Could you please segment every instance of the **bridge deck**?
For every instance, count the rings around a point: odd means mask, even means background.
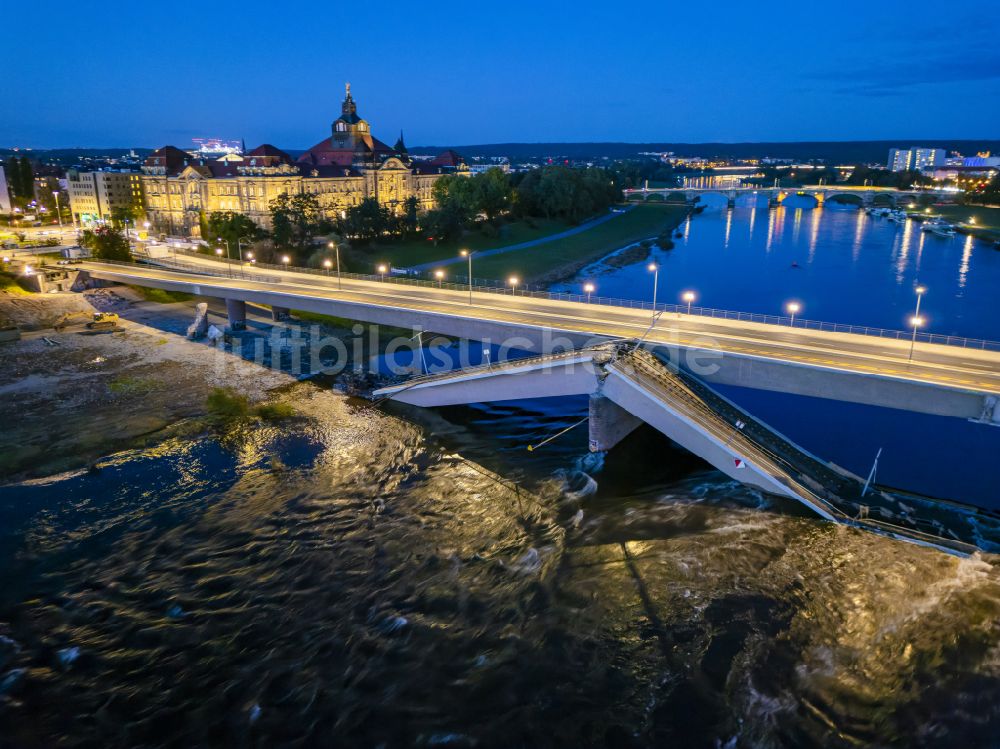
[[[362,320],[384,322],[388,317],[445,335],[466,335],[472,322],[495,323],[508,332],[520,329],[535,336],[546,330],[599,339],[624,339],[642,336],[650,325],[650,312],[645,310],[477,291],[470,306],[467,291],[344,278],[340,290],[336,278],[270,270],[259,273],[244,267],[241,278],[227,278],[214,260],[183,271],[134,265],[124,266],[88,262],[79,267],[99,277],[129,283],[177,289],[212,296],[249,299]],[[793,365],[812,371],[842,372],[901,383],[917,383],[972,394],[1000,394],[1000,352],[918,342],[914,361],[908,361],[908,341],[682,314],[664,314],[646,340],[679,349],[718,352],[744,359]],[[893,406],[923,410],[928,400],[910,399],[914,402]],[[967,405],[959,415],[973,419],[980,414]],[[850,392],[824,396],[852,400]],[[371,313],[377,309],[385,313],[380,318]]]

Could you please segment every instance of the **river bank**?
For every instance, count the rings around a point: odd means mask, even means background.
[[[124,286],[75,294],[0,294],[0,321],[18,325],[23,331],[21,340],[0,345],[0,421],[18,426],[4,431],[0,444],[0,475],[4,481],[40,477],[91,466],[97,460],[116,451],[171,438],[181,429],[184,421],[206,415],[206,398],[216,387],[238,388],[253,404],[271,399],[273,390],[294,381],[288,374],[254,365],[203,343],[189,341],[182,334],[194,315],[193,303],[168,305],[144,303],[142,297]],[[118,332],[95,333],[87,330],[81,324],[96,311],[116,312],[122,316]],[[69,314],[72,323],[60,333],[51,328],[57,320]]]

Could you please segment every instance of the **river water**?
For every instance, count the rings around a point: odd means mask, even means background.
[[[1000,253],[987,244],[962,235],[947,239],[922,231],[914,220],[900,225],[845,205],[811,209],[811,199],[792,196],[778,209],[742,203],[730,211],[717,204],[683,224],[674,251],[652,248],[651,257],[659,266],[658,302],[681,303],[682,292],[695,291],[699,306],[783,315],[789,299],[801,304],[800,316],[815,320],[901,330],[913,314],[918,283],[927,289],[920,308],[928,332],[1000,341],[997,294],[1000,289]],[[815,454],[866,476],[880,447],[878,478],[885,484],[918,493],[1000,509],[993,459],[1000,451],[1000,429],[959,420],[725,386],[720,391]],[[652,300],[653,279],[645,261],[618,268],[601,261],[583,270],[578,278],[557,288],[581,294],[583,282],[594,282],[601,296]],[[703,198],[711,204],[719,195]]]
[[[186,431],[156,446],[115,453],[96,470],[0,487],[0,746],[452,746],[456,747],[994,745],[1000,723],[1000,576],[989,557],[963,559],[818,521],[793,504],[767,498],[731,482],[644,426],[606,456],[589,455],[585,431],[575,430],[533,454],[524,447],[576,422],[586,410],[586,401],[511,403],[425,412],[396,405],[377,408],[318,383],[295,384],[282,398],[295,404],[300,417],[289,423],[244,422],[213,430]],[[669,274],[725,216],[705,214],[691,222],[687,241],[662,260]],[[15,433],[16,409],[8,405],[0,415]]]

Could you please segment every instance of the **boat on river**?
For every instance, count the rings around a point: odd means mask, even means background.
[[[929,232],[941,237],[948,238],[955,236],[956,233],[954,225],[947,222],[940,218],[933,218],[923,223],[920,230],[924,232]]]

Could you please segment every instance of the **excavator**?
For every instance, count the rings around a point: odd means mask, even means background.
[[[58,319],[53,327],[58,333],[66,328],[72,322],[77,318],[84,317],[91,317],[85,326],[88,330],[97,331],[113,331],[117,329],[119,320],[118,314],[106,312],[94,312],[91,316],[83,312],[67,313]]]

